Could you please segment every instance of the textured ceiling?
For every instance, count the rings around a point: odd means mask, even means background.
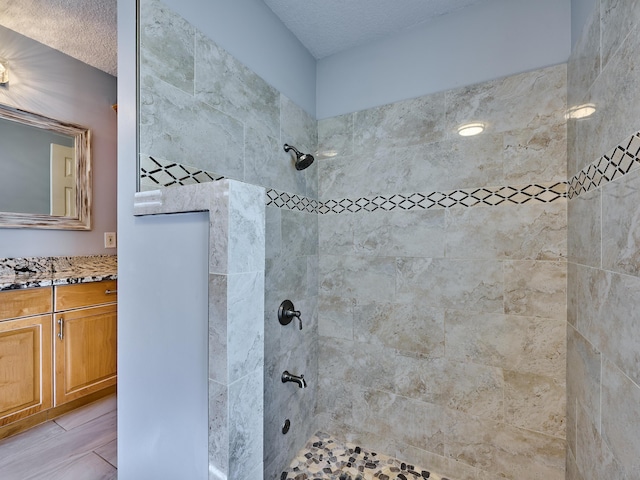
[[[263,0],[311,53],[317,59],[354,47],[419,24],[437,16],[443,15],[485,0]]]
[[[51,47],[114,76],[117,72],[117,0],[0,0],[0,25],[8,28]]]

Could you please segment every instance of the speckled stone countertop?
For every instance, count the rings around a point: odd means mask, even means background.
[[[0,258],[0,291],[28,288],[91,282],[117,278],[117,255],[96,255],[94,256],[45,257],[11,258]]]

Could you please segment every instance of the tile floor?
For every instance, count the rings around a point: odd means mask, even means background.
[[[286,471],[282,473],[280,480],[420,480],[424,479],[435,480],[449,480],[422,467],[408,464],[386,455],[366,450],[356,445],[348,443],[344,444],[327,434],[319,432],[312,437],[304,448],[299,452]]]
[[[0,479],[6,480],[117,480],[117,442],[116,438],[117,418],[116,395],[111,395],[12,437],[0,441]]]

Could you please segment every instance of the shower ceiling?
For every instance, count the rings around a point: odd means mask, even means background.
[[[431,19],[487,0],[263,0],[310,52],[317,59],[381,38],[427,21]]]

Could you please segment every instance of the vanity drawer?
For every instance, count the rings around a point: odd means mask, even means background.
[[[0,321],[12,318],[17,318],[48,313],[52,312],[52,287],[42,287],[40,288],[34,288],[4,291],[0,292]]]
[[[104,281],[60,286],[55,286],[55,311],[58,312],[73,309],[117,302],[117,280],[108,280]]]

